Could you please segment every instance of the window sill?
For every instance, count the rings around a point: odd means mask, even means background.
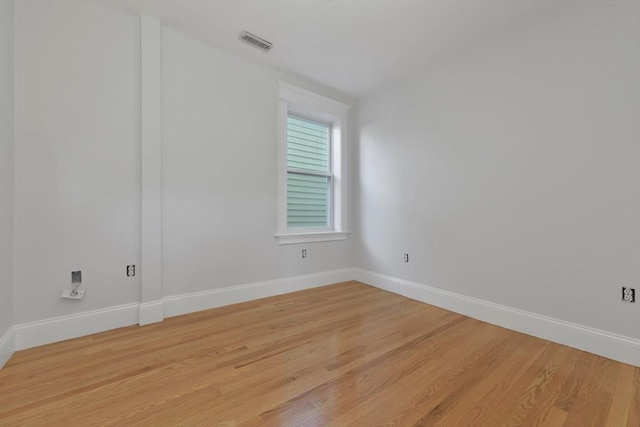
[[[280,245],[306,243],[318,242],[333,241],[346,240],[348,236],[349,232],[324,231],[320,232],[310,232],[288,233],[283,233],[275,235]]]

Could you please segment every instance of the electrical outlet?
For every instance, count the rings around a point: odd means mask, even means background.
[[[409,255],[408,253],[404,253],[403,259],[405,263],[408,263],[409,261]]]
[[[302,249],[301,254],[303,259],[306,259],[307,257],[307,249]]]
[[[633,288],[622,287],[622,300],[626,302],[635,303],[635,289]]]
[[[135,276],[135,265],[127,265],[126,268],[126,275],[127,277],[131,277]]]

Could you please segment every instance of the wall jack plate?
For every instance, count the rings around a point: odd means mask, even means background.
[[[82,300],[84,296],[85,292],[85,290],[77,290],[75,294],[72,294],[73,289],[67,289],[62,292],[61,297],[67,299]]]
[[[633,303],[635,303],[636,299],[635,290],[636,289],[627,287],[622,287],[622,301]]]

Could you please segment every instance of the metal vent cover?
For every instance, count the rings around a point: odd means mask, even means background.
[[[243,31],[240,35],[240,39],[245,42],[257,48],[267,52],[272,48],[273,44],[257,36],[246,31]]]

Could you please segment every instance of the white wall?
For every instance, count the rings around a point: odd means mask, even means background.
[[[551,17],[465,56],[454,59],[410,81],[362,100],[359,104],[360,147],[359,244],[357,264],[364,269],[634,338],[640,338],[640,304],[621,303],[621,285],[640,287],[640,48],[638,3],[632,2],[594,2],[576,5],[569,13]],[[411,253],[408,265],[402,262],[403,252]]]
[[[140,182],[139,103],[140,92],[139,18],[110,11],[94,5],[75,1],[33,1],[15,3],[15,85],[16,89],[15,204],[15,273],[14,277],[15,321],[20,323],[134,302],[139,300],[139,277],[127,278],[125,272],[126,264],[140,264]],[[72,270],[81,270],[86,295],[83,301],[61,300],[60,295],[63,289],[70,287]]]
[[[359,107],[360,144],[351,150],[358,158],[354,224],[359,226],[357,247],[348,241],[279,246],[274,236],[277,220],[277,80],[284,80],[349,104],[351,99],[297,77],[285,75],[225,53],[166,28],[162,32],[162,284],[164,297],[356,266],[424,284],[636,338],[640,337],[640,306],[620,303],[620,285],[640,286],[640,127],[638,13],[631,3],[576,5],[576,10],[501,39],[477,51],[452,60],[414,80],[364,99]],[[1,285],[3,326],[139,302],[140,278],[125,278],[125,265],[140,263],[140,20],[90,3],[66,0],[19,2],[15,5],[15,183],[11,185],[11,121],[12,101],[2,95],[2,226],[11,233],[11,191],[15,187],[13,287]],[[70,286],[70,271],[82,269],[86,297],[82,302],[60,300],[60,292]],[[3,12],[2,77],[2,91],[10,90],[10,45],[5,45],[6,19]],[[11,245],[2,235],[2,283],[11,282]],[[3,308],[13,299],[14,318]],[[411,263],[402,264],[402,252],[411,254]],[[301,248],[308,248],[308,259],[300,259]]]
[[[163,29],[163,140],[162,144],[163,228],[163,286],[165,295],[175,295],[291,276],[327,271],[351,266],[350,241],[280,246],[274,236],[277,223],[277,120],[278,78],[297,84],[302,83],[291,76],[285,76],[194,40],[169,29]],[[300,249],[308,248],[308,259],[301,259]],[[320,89],[321,94],[336,98],[335,94]]]
[[[15,211],[15,324],[86,312],[140,301],[141,250],[140,135],[140,17],[122,14],[82,0],[20,2],[16,4],[15,41],[16,92]],[[298,77],[285,75],[205,45],[169,29],[162,30],[162,58],[162,297],[351,267],[350,241],[308,244],[308,259],[302,260],[299,245],[279,246],[274,236],[276,229],[278,78],[348,103],[351,99]],[[70,286],[70,271],[83,270],[84,301],[62,300],[59,293]],[[19,346],[43,341],[30,336],[39,326],[20,329]],[[124,266],[136,263],[139,275],[127,279]],[[66,319],[80,325],[86,318]]]
[[[14,189],[14,51],[13,1],[0,1],[0,338],[14,325],[13,316],[13,231]],[[0,356],[0,364],[2,364],[2,356]]]

